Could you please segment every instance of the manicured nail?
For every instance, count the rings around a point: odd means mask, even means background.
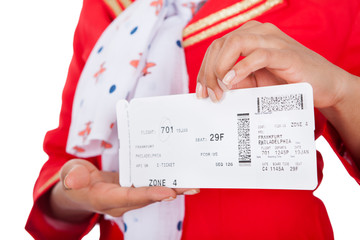
[[[202,87],[202,94],[201,94],[203,98],[207,98],[208,97],[208,93],[207,88]]]
[[[198,99],[203,98],[203,89],[202,84],[198,82],[196,88],[196,95]]]
[[[230,70],[225,76],[222,82],[226,85],[229,85],[231,81],[235,78],[235,72],[234,70]]]
[[[210,98],[212,102],[217,103],[218,101],[218,100],[215,93],[212,89],[208,88],[207,89],[208,93]]]
[[[196,194],[200,192],[200,190],[192,189],[193,190],[189,190],[183,193],[185,195],[192,195]]]
[[[167,202],[171,201],[175,199],[174,197],[169,197],[167,198],[162,200],[162,202]]]
[[[66,184],[67,180],[66,182],[67,177],[67,175],[64,179],[63,183],[65,190],[71,190],[71,188]]]
[[[222,81],[218,79],[218,83],[221,89],[225,92],[230,91],[228,90],[232,87],[228,85],[227,87]]]

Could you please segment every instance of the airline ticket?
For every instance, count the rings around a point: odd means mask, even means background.
[[[214,103],[209,99],[197,99],[195,94],[188,94],[134,99],[129,102],[121,99],[117,104],[118,133],[120,141],[119,160],[120,185],[125,186],[164,186],[174,188],[235,188],[268,189],[314,189],[317,185],[317,170],[314,131],[314,117],[313,92],[310,84],[303,83],[234,90],[225,93],[224,98],[218,103]]]

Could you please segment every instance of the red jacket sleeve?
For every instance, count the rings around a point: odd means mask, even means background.
[[[338,65],[351,73],[360,77],[360,3],[353,11],[357,13],[357,14],[353,22],[351,34],[347,35],[347,42],[344,44],[342,53],[337,64]],[[345,146],[338,133],[334,127],[332,126],[330,122],[327,122],[324,130],[323,135],[337,155],[350,175],[360,184],[360,166],[354,160],[347,151]]]
[[[63,91],[62,100],[62,105],[59,125],[57,129],[48,132],[45,137],[44,144],[44,151],[48,154],[49,158],[41,170],[33,191],[34,204],[30,214],[25,229],[36,239],[80,239],[90,231],[99,218],[95,215],[90,221],[80,224],[70,224],[51,218],[49,213],[48,200],[50,190],[59,180],[59,171],[65,162],[75,157],[67,154],[65,150],[71,118],[72,107],[73,99],[78,80],[87,58],[100,35],[113,19],[114,15],[113,11],[105,1],[101,0],[84,0],[83,6],[75,33],[74,40],[74,54],[69,69],[66,83]],[[100,157],[87,159],[101,169],[101,162]]]

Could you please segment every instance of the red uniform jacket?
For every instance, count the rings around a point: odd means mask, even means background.
[[[238,1],[230,0],[209,0],[195,15],[184,31],[184,45],[190,82],[190,92],[194,92],[197,74],[206,50],[213,40],[237,28],[246,21],[253,19],[263,22],[270,22],[301,43],[320,54],[335,64],[360,77],[360,2],[356,0],[339,1],[335,0],[262,0],[254,4],[249,0]],[[215,189],[211,190],[203,189],[200,194],[186,198],[185,220],[182,224],[183,232],[182,239],[333,239],[333,233],[326,210],[322,202],[313,195],[313,191]],[[123,239],[122,234],[117,225],[96,214],[89,222],[73,225],[53,219],[45,214],[48,208],[47,202],[50,190],[59,179],[59,170],[64,163],[74,157],[64,152],[71,118],[73,97],[81,71],[95,43],[108,24],[130,4],[131,0],[85,0],[74,38],[74,55],[71,62],[67,80],[63,93],[63,103],[61,111],[59,127],[47,133],[44,143],[44,148],[50,159],[44,164],[34,189],[34,204],[26,226],[27,231],[36,239],[79,239],[90,231],[94,224],[100,222],[101,239]],[[343,157],[346,150],[337,133],[320,113],[316,110],[316,137],[324,135],[351,176],[360,182],[360,172],[353,159]],[[320,185],[322,177],[323,160],[318,152],[318,175]],[[101,169],[101,158],[88,159]],[[236,4],[238,2],[251,3],[244,7]]]

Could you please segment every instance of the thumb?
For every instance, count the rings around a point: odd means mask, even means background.
[[[74,189],[75,190],[88,187],[90,185],[91,177],[91,173],[94,171],[98,171],[98,170],[94,165],[87,161],[85,160],[75,159],[66,163],[63,167],[61,171],[61,180],[66,190]]]

